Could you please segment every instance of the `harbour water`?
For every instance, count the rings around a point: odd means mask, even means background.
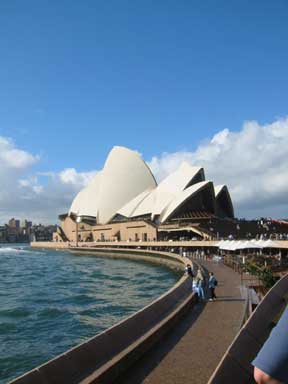
[[[80,343],[113,325],[123,318],[140,309],[169,289],[180,278],[177,273],[162,266],[154,265],[141,261],[135,261],[120,259],[101,258],[93,256],[78,256],[65,251],[43,250],[35,250],[26,245],[11,245],[1,244],[0,249],[0,384],[5,383],[53,357]]]

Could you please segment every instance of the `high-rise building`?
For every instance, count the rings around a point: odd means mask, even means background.
[[[10,219],[8,224],[10,228],[20,229],[20,220],[14,219],[16,218],[12,218]]]

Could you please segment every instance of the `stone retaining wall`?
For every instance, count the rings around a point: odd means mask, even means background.
[[[32,242],[30,243],[31,247],[35,248],[39,248],[56,249],[60,249],[65,248],[65,249],[69,247],[69,243],[67,242],[47,242],[49,241],[45,242],[44,241],[42,242]]]

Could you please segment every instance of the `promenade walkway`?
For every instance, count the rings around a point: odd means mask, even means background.
[[[217,301],[197,304],[177,325],[172,332],[166,335],[159,345],[138,361],[117,383],[122,384],[129,383],[162,384],[206,384],[227,349],[240,329],[240,324],[243,314],[245,301],[241,294],[240,276],[232,270],[221,263],[209,261],[201,261],[203,267],[214,272],[218,282],[216,293],[218,297]]]

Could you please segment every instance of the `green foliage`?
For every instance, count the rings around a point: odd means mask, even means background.
[[[246,270],[250,272],[253,276],[258,276],[259,278],[262,282],[264,287],[269,289],[270,288],[276,283],[277,279],[273,274],[270,268],[268,267],[261,267],[255,264],[251,263],[250,263],[246,265]]]
[[[270,288],[276,283],[277,279],[273,274],[269,267],[264,267],[261,271],[259,276],[261,280],[262,281],[265,288]]]

